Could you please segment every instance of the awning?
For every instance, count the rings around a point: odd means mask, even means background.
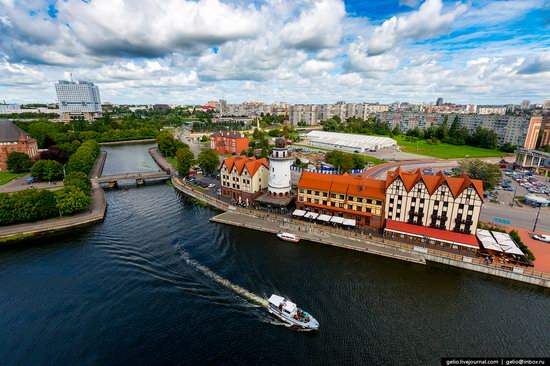
[[[313,219],[317,218],[319,214],[317,213],[311,212],[307,212],[304,216],[304,217],[309,219]]]
[[[356,220],[354,219],[344,219],[343,224],[347,226],[356,226]]]
[[[385,231],[412,236],[420,238],[426,238],[438,241],[470,248],[479,249],[479,245],[476,236],[468,234],[438,229],[422,226],[405,223],[387,219]]]
[[[291,214],[294,216],[301,217],[305,215],[306,211],[298,209],[297,209]]]
[[[495,251],[502,252],[503,250],[494,238],[490,231],[482,229],[478,229],[476,235],[478,239],[481,243],[484,249],[489,250],[493,250]]]
[[[317,217],[317,220],[325,222],[329,222],[330,221],[332,216],[324,214],[322,214]]]
[[[344,220],[344,218],[336,216],[333,216],[330,220],[330,222],[334,223],[343,224]]]
[[[494,232],[491,232],[493,236],[500,246],[504,252],[508,254],[512,254],[524,256],[524,254],[518,247],[509,234],[505,233],[498,232],[492,231]]]

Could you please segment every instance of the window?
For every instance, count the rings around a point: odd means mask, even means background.
[[[464,208],[464,204],[459,204],[459,209],[463,209]]]
[[[366,212],[370,213],[372,211],[371,208],[367,207],[366,210]],[[392,209],[393,208],[390,208],[390,212]]]
[[[420,203],[423,204],[424,204],[425,200],[426,199],[420,199]]]
[[[349,210],[353,210],[353,205],[349,204],[348,203],[348,208]]]
[[[412,200],[413,203],[417,202],[416,201],[416,197],[413,197]]]
[[[339,203],[339,208],[344,208],[344,204],[343,203]]]
[[[448,207],[448,202],[444,202],[443,207],[446,208]]]

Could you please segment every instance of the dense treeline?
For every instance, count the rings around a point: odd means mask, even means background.
[[[56,191],[29,189],[10,194],[6,193],[0,193],[0,225],[7,225],[35,221],[58,216],[72,215],[86,209],[91,204],[91,183],[87,176],[87,172],[77,171],[69,172],[64,181],[64,187],[60,190]],[[97,155],[99,151],[99,145],[92,141],[86,141],[79,149],[76,154],[83,156],[89,154],[93,154]],[[46,165],[56,166],[53,170],[58,169],[55,164],[60,164],[54,161],[43,160],[44,170],[47,170]],[[61,170],[61,177],[64,175]]]
[[[81,145],[76,151],[73,155],[71,155],[67,163],[67,172],[81,172],[87,174],[91,171],[94,163],[100,152],[100,147],[98,143],[92,140],[88,140]]]
[[[59,118],[59,113],[48,113],[28,112],[24,112],[20,113],[16,113],[0,114],[0,118],[13,119],[55,119]]]

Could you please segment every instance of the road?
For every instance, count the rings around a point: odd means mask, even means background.
[[[531,231],[533,227],[537,214],[538,210],[530,207],[513,207],[513,208],[495,204],[485,203],[484,202],[480,218],[484,221],[489,221],[493,222],[494,217],[509,220],[511,221],[510,225],[527,229]],[[550,233],[550,208],[541,208],[537,226],[537,231],[541,231],[546,233]]]

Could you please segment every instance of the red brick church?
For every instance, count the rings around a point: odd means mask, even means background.
[[[14,151],[24,153],[32,158],[38,155],[38,148],[36,140],[32,138],[24,131],[10,121],[6,120],[0,120],[0,171],[7,171],[7,159],[9,154]]]

